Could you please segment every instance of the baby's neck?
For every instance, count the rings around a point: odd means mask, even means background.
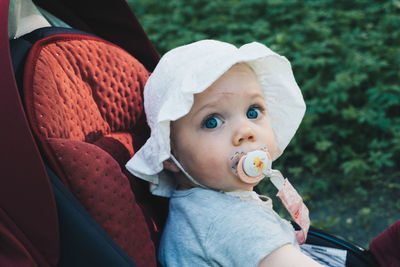
[[[175,178],[177,182],[177,190],[188,190],[192,188],[197,187],[197,185],[195,185],[183,175],[176,175]]]
[[[197,187],[202,187],[191,182],[182,172],[180,172],[174,175],[175,178],[177,183],[177,190],[188,190]],[[249,191],[253,191],[254,186],[253,185],[243,184],[243,188],[239,188],[231,190],[226,190],[227,193],[228,192],[234,192]],[[222,190],[214,188],[209,188],[205,186],[203,187],[208,189],[217,191],[224,192],[225,190]]]

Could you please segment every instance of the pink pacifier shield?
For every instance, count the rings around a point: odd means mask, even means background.
[[[272,162],[268,153],[260,150],[255,150],[242,157],[239,161],[238,165],[237,170],[238,175],[241,181],[251,184],[257,183],[263,179],[270,171]]]

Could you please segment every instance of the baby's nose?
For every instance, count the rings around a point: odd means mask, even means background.
[[[243,127],[239,127],[237,131],[235,133],[232,141],[234,146],[238,146],[246,142],[255,142],[256,140],[256,136],[254,130],[249,126],[241,126]]]

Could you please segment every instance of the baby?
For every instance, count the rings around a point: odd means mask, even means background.
[[[286,184],[279,172],[271,170],[271,162],[280,156],[297,130],[305,111],[305,104],[287,59],[278,55],[260,43],[250,43],[238,48],[229,44],[212,40],[204,40],[174,49],[164,55],[149,79],[144,90],[145,111],[152,136],[125,166],[135,175],[150,182],[153,194],[170,198],[169,214],[160,244],[159,259],[163,266],[321,266],[310,258],[300,252],[297,239],[304,241],[304,233],[297,236],[291,224],[273,211],[271,199],[254,193],[253,189],[264,176],[272,176],[278,189],[286,188]],[[255,171],[261,173],[255,178],[242,162],[251,155]]]

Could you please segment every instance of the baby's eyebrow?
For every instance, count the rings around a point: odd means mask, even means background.
[[[210,108],[210,109],[215,108],[219,106],[221,106],[221,100],[222,102],[224,98],[229,95],[234,95],[234,93],[228,92],[222,92],[220,93],[219,93],[206,103],[198,108],[197,108],[192,111],[196,114],[201,112],[202,110]],[[255,92],[248,95],[248,99],[253,100],[259,99],[264,101],[264,98],[262,94],[258,92]]]
[[[256,92],[258,93],[253,93],[251,96],[251,98],[260,98],[264,100],[264,96],[260,93]]]
[[[264,96],[262,96],[264,95],[258,92],[255,92],[249,95],[249,99],[253,101],[260,100],[264,102],[265,100]]]
[[[215,108],[215,107],[219,106],[220,100],[220,98],[216,99],[215,99],[201,106],[195,110],[194,111],[195,114],[199,113],[204,110],[207,109]]]

